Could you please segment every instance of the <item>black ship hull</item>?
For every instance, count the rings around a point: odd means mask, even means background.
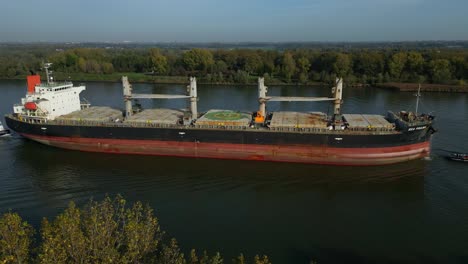
[[[332,131],[325,133],[311,133],[270,131],[262,129],[246,129],[242,130],[222,129],[206,129],[186,127],[133,127],[114,124],[90,125],[70,125],[47,123],[31,123],[22,121],[12,116],[6,116],[6,123],[12,130],[27,138],[52,146],[68,149],[86,151],[112,153],[211,158],[256,160],[328,164],[339,165],[375,165],[388,164],[422,158],[430,155],[430,145],[431,133],[430,128],[411,132],[377,133],[370,132],[352,133],[348,131]]]

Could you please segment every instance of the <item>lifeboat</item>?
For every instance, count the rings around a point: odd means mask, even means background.
[[[33,110],[33,111],[37,110],[37,104],[33,102],[28,102],[23,106],[28,110]]]

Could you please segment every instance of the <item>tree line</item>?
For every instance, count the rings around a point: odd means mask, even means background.
[[[183,253],[175,239],[166,239],[157,219],[149,206],[144,206],[140,201],[129,206],[125,200],[119,195],[114,198],[107,197],[99,202],[91,200],[84,208],[78,208],[73,202],[60,214],[52,221],[44,218],[41,225],[39,242],[34,241],[35,229],[20,217],[17,213],[7,212],[0,217],[0,263],[59,263],[149,263],[172,264],[221,264],[225,262],[219,252],[211,256],[205,251],[200,254],[193,250],[187,255]],[[256,256],[249,261],[241,254],[231,262],[237,264],[253,263],[258,264],[271,264],[267,256]]]
[[[395,82],[452,84],[464,84],[468,77],[468,51],[464,49],[437,49],[417,50],[389,49],[353,49],[349,50],[305,49],[279,50],[255,49],[206,49],[200,48],[184,49],[135,48],[131,49],[117,48],[89,48],[47,49],[43,48],[30,51],[24,50],[20,52],[0,50],[0,77],[13,78],[25,75],[40,68],[41,61],[53,62],[55,72],[72,73],[108,74],[117,73],[143,73],[156,76],[197,76],[207,82],[220,83],[247,83],[259,76],[288,83],[330,82],[338,76],[345,78],[347,83],[368,84]]]

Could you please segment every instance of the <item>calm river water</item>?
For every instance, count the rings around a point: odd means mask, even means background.
[[[184,250],[194,248],[212,253],[219,250],[227,261],[242,252],[249,257],[257,253],[269,255],[274,263],[308,263],[311,259],[323,263],[401,263],[468,263],[468,165],[445,160],[440,155],[443,149],[468,152],[468,94],[424,93],[422,99],[421,110],[436,114],[438,133],[433,137],[433,158],[396,165],[377,167],[337,167],[297,164],[136,156],[84,153],[51,148],[15,136],[0,139],[0,213],[13,209],[38,228],[42,217],[53,217],[73,200],[82,205],[91,197],[99,199],[108,194],[122,193],[129,201],[142,200],[155,208],[163,229],[171,236],[176,237]],[[415,109],[414,94],[368,88],[346,88],[344,95],[344,112],[384,114],[388,110]],[[257,87],[213,86],[199,85],[199,111],[211,109],[234,109],[254,111],[257,107]],[[123,108],[121,85],[117,83],[90,82],[82,95],[93,104]],[[24,81],[0,81],[0,115],[11,112],[13,103],[19,102],[26,90]],[[327,96],[330,89],[317,87],[269,87],[270,95]],[[328,111],[327,103],[269,103],[268,110]],[[136,92],[185,93],[185,85],[162,85],[134,84]],[[186,107],[186,101],[141,101],[144,107]]]

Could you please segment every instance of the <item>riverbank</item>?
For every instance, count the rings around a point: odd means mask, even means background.
[[[120,82],[122,76],[127,76],[132,83],[142,83],[165,84],[187,84],[189,80],[188,76],[158,76],[141,73],[127,72],[119,72],[108,74],[77,73],[72,73],[54,72],[54,76],[56,80],[70,80],[74,82],[96,81],[103,82]],[[216,82],[210,81],[205,77],[197,77],[198,84],[209,85],[257,85],[257,80],[258,76],[249,76],[247,82],[236,82],[230,81]],[[305,83],[290,82],[286,82],[280,79],[274,78],[269,78],[265,81],[270,85],[296,86],[299,85],[307,86],[312,85],[323,85],[324,83],[312,81],[309,81]],[[26,76],[20,75],[11,78],[0,77],[0,79],[9,80],[26,80]]]
[[[468,92],[468,85],[454,85],[436,84],[432,84],[423,83],[421,86],[421,92],[437,92],[464,93]],[[395,89],[402,92],[417,92],[419,88],[419,83],[382,83],[380,84],[376,84],[375,86],[380,88]]]
[[[129,80],[133,83],[164,84],[188,84],[188,76],[158,76],[141,73],[127,72],[119,72],[108,74],[76,73],[71,73],[55,72],[54,76],[56,80],[70,80],[76,83],[81,82],[120,82],[122,76],[128,76]],[[363,87],[367,86],[388,89],[392,89],[404,92],[413,92],[418,91],[419,83],[407,83],[389,82],[387,83],[380,83],[373,85],[356,83],[352,84],[347,84],[348,87]],[[447,92],[464,93],[468,92],[468,85],[457,85],[435,84],[423,83],[421,86],[421,92]],[[257,85],[257,80],[258,76],[249,76],[248,81],[246,82],[234,82],[230,81],[218,82],[209,81],[206,77],[197,77],[198,84],[207,85]],[[323,82],[309,81],[304,83],[292,82],[286,82],[283,80],[276,78],[268,78],[266,81],[267,85],[276,86],[274,85],[289,86],[329,86],[328,84]],[[19,75],[12,78],[1,77],[0,80],[26,80],[26,76]]]

